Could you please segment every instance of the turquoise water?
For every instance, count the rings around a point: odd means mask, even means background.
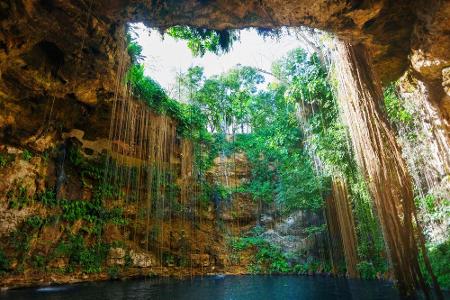
[[[365,300],[400,299],[396,290],[390,282],[352,280],[324,277],[290,276],[207,276],[183,279],[165,278],[141,279],[122,281],[112,281],[67,285],[28,289],[11,290],[0,294],[1,299],[21,300],[26,299],[62,299],[66,300],[85,299],[99,300],[104,299],[112,300],[121,299],[188,299],[197,300],[210,299],[217,300],[221,299],[238,300],[261,300],[268,299],[272,300],[301,299],[323,300],[334,299],[360,299]]]

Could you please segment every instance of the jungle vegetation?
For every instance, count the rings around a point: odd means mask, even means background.
[[[224,199],[236,191],[250,194],[255,201],[274,204],[285,214],[298,210],[322,211],[324,204],[324,198],[331,193],[330,183],[332,176],[341,176],[347,181],[356,223],[360,277],[370,279],[387,271],[388,266],[383,239],[367,185],[354,159],[347,130],[339,116],[339,109],[335,98],[333,70],[324,66],[317,55],[309,53],[302,49],[296,49],[274,64],[270,72],[275,79],[271,84],[265,83],[263,73],[251,67],[238,66],[220,75],[206,78],[201,67],[193,67],[178,77],[180,92],[178,96],[185,104],[167,98],[156,105],[150,94],[140,94],[141,98],[157,110],[164,111],[179,121],[183,130],[179,132],[205,146],[209,155],[201,157],[196,164],[201,164],[203,170],[210,166],[213,158],[221,155],[230,156],[237,152],[245,153],[251,165],[252,179],[237,191],[221,189]],[[215,53],[227,52],[239,38],[238,33],[208,31],[186,27],[175,27],[168,30],[168,34],[176,38],[186,40],[194,55],[203,55],[208,51]],[[412,116],[395,94],[395,82],[385,89],[385,107],[387,116],[395,126],[411,126]],[[443,287],[449,287],[449,248],[448,242],[440,245],[429,245],[432,264]],[[140,70],[130,82],[138,89],[146,85],[162,90],[152,79],[143,76],[142,66],[134,65],[130,72]],[[253,242],[262,245],[257,234],[250,234],[239,243],[235,241],[235,249]],[[261,30],[260,35],[272,37],[278,34],[270,30]]]
[[[343,177],[348,184],[352,211],[355,217],[360,277],[371,280],[388,271],[388,266],[383,239],[367,185],[354,159],[347,130],[339,116],[339,109],[334,94],[333,71],[324,66],[316,54],[311,54],[300,48],[291,52],[274,64],[269,72],[275,79],[269,84],[261,71],[247,66],[237,66],[217,76],[206,77],[202,68],[194,66],[178,76],[179,100],[170,98],[156,80],[144,75],[142,60],[142,47],[129,37],[128,53],[132,62],[125,79],[131,88],[133,97],[145,103],[156,113],[167,115],[177,121],[177,130],[180,137],[192,140],[196,146],[195,163],[204,187],[203,201],[213,201],[213,194],[218,193],[223,201],[237,193],[246,193],[258,204],[275,206],[284,216],[299,210],[322,214],[326,197],[330,195],[333,175]],[[35,200],[58,213],[46,217],[32,216],[23,225],[29,234],[14,233],[14,247],[17,251],[19,265],[30,264],[45,272],[48,259],[56,257],[69,257],[68,267],[60,272],[70,272],[78,268],[87,273],[101,273],[109,249],[114,246],[100,241],[104,224],[126,224],[128,221],[119,207],[105,209],[104,200],[119,192],[102,180],[104,162],[88,162],[80,156],[76,147],[69,147],[68,160],[80,173],[84,184],[95,186],[92,202],[57,200],[54,191],[46,191],[29,200],[24,190],[11,191],[9,206],[20,208]],[[291,264],[289,256],[263,238],[260,228],[256,228],[230,241],[230,249],[237,254],[250,248],[256,249],[250,271],[254,273],[281,273],[292,272],[303,273],[314,270],[330,270],[328,258],[322,261],[305,258],[304,263]],[[216,156],[231,157],[237,153],[245,153],[251,167],[251,179],[238,189],[209,185],[205,179],[205,170],[211,167]],[[203,55],[208,51],[215,53],[225,52],[239,39],[237,32],[208,30],[185,27],[173,27],[166,32],[175,38],[188,40],[188,45],[195,55]],[[61,220],[70,225],[80,220],[85,224],[79,234],[72,235],[67,225],[64,237],[48,258],[38,252],[27,258],[30,236],[45,226],[57,223]],[[431,262],[442,286],[450,288],[450,245],[448,241],[438,245],[429,245]],[[413,117],[395,94],[395,88],[393,84],[385,90],[385,107],[388,118],[397,126],[411,126]],[[0,247],[0,274],[9,271],[10,261]],[[430,214],[435,213],[435,197],[429,195],[417,200],[426,203]],[[310,234],[326,234],[326,223],[304,229]],[[13,159],[2,154],[0,158],[0,168],[7,166]],[[23,151],[23,160],[29,160],[34,156],[30,151]],[[111,278],[117,275],[118,270],[110,269]],[[277,34],[270,31],[260,31],[264,35]]]

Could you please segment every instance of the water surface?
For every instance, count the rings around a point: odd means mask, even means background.
[[[290,276],[259,276],[217,276],[197,277],[184,279],[164,278],[141,279],[122,281],[112,281],[56,286],[39,288],[11,290],[0,294],[1,299],[21,300],[26,299],[47,300],[62,299],[66,300],[85,299],[95,300],[106,299],[110,300],[123,299],[149,299],[153,300],[160,299],[164,300],[177,299],[201,300],[206,299],[218,300],[222,299],[233,300],[261,300],[268,299],[272,300],[303,299],[320,300],[343,299],[381,300],[386,299],[400,299],[397,292],[390,282],[350,280],[322,277]]]

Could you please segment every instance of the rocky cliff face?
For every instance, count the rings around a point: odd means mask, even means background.
[[[105,163],[98,160],[108,144],[105,139],[89,140],[81,130],[73,130],[63,135],[67,142],[41,154],[37,151],[4,145],[0,150],[0,175],[3,179],[0,185],[0,255],[6,255],[7,265],[0,256],[0,274],[2,288],[35,284],[63,283],[124,277],[159,275],[179,276],[222,273],[231,274],[248,274],[258,248],[254,245],[238,250],[232,244],[258,227],[258,241],[280,248],[283,253],[288,253],[292,264],[305,262],[307,256],[320,257],[326,249],[324,236],[306,233],[305,227],[324,223],[316,215],[299,212],[281,220],[275,207],[256,203],[248,194],[239,191],[239,187],[250,180],[250,167],[244,154],[240,153],[227,157],[217,157],[207,173],[207,179],[212,191],[210,198],[193,206],[184,200],[182,191],[173,199],[165,199],[167,205],[149,219],[142,218],[142,203],[124,200],[121,196],[99,196],[102,190],[114,187],[103,181]],[[182,145],[170,159],[174,165],[172,169],[183,168],[183,160],[192,160],[181,155]],[[182,185],[183,171],[180,169],[178,182]]]
[[[422,223],[424,227],[424,231],[429,241],[439,244],[447,240],[449,236],[450,219],[443,216],[448,209],[445,204],[450,194],[450,145],[448,141],[448,132],[438,113],[433,105],[426,100],[430,91],[426,84],[407,73],[399,82],[399,94],[405,102],[405,106],[412,117],[410,125],[401,124],[397,125],[398,139],[402,148],[403,155],[407,163],[419,195],[433,194],[438,199],[435,203],[434,213],[430,213],[430,208],[427,208],[424,202],[416,201],[420,211],[428,213],[422,213]]]
[[[94,173],[103,174],[104,163],[98,163],[98,155],[102,148],[102,140],[93,141],[86,139],[81,131],[72,131],[66,136],[70,141],[65,150],[61,152],[61,146],[44,154],[4,145],[0,150],[0,175],[3,179],[0,185],[0,228],[1,254],[6,255],[7,265],[0,259],[0,276],[3,287],[55,282],[76,282],[82,280],[108,279],[115,276],[180,275],[218,273],[234,273],[247,272],[246,261],[231,261],[228,252],[228,237],[249,230],[256,222],[251,199],[242,197],[216,203],[208,201],[195,207],[195,212],[183,213],[184,207],[179,209],[166,206],[163,217],[146,221],[141,219],[138,203],[112,199],[100,202],[97,196],[103,181]],[[147,232],[150,228],[162,231],[148,246],[146,239],[153,232]],[[59,201],[52,192],[53,185],[59,188]],[[82,149],[92,149],[94,154],[84,154]],[[178,204],[180,199],[174,199]]]

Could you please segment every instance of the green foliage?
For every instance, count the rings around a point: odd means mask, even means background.
[[[356,173],[349,177],[349,182],[350,192],[353,199],[354,207],[353,211],[356,221],[356,230],[358,241],[358,254],[361,261],[365,261],[373,266],[376,272],[383,273],[387,271],[388,266],[383,254],[385,250],[385,246],[384,241],[379,224],[372,207],[372,200],[366,183],[360,173]]]
[[[436,201],[437,199],[432,194],[428,194],[421,198],[416,198],[416,203],[423,203],[428,213],[435,213],[436,211]]]
[[[68,257],[70,266],[68,271],[73,271],[74,268],[79,267],[84,273],[97,273],[102,271],[102,265],[105,263],[109,249],[109,245],[101,242],[97,242],[89,246],[85,242],[85,238],[80,234],[76,235],[71,235],[67,241],[60,242],[53,252],[53,257]]]
[[[54,192],[48,189],[37,195],[37,200],[44,205],[50,208],[57,210],[57,219],[72,224],[78,220],[82,220],[82,226],[78,234],[74,235],[67,231],[67,235],[56,247],[53,252],[52,257],[67,257],[70,262],[65,272],[74,272],[77,268],[86,273],[96,273],[101,272],[109,250],[109,245],[101,242],[101,235],[103,227],[106,223],[112,223],[118,225],[127,224],[122,208],[117,207],[106,209],[103,203],[105,199],[117,195],[118,190],[107,183],[103,182],[103,175],[104,157],[99,161],[86,160],[80,153],[79,148],[75,145],[70,144],[68,148],[68,159],[71,164],[75,166],[85,185],[93,185],[93,194],[91,200],[71,200],[63,199],[57,200]],[[38,216],[34,216],[27,219],[26,224],[32,228],[40,228],[45,222]],[[39,263],[39,258],[34,257],[31,263],[37,267]],[[51,222],[52,217],[48,217],[46,221]],[[23,247],[24,239],[22,242],[18,241],[22,244],[17,247]],[[93,236],[96,242],[91,241]]]
[[[26,232],[22,232],[19,230],[17,230],[12,233],[12,237],[11,239],[13,243],[12,245],[15,250],[20,253],[25,253],[29,250],[30,246],[29,244],[30,242],[31,237]]]
[[[219,76],[213,76],[202,81],[196,82],[196,89],[190,88],[190,99],[195,107],[197,107],[203,112],[207,119],[207,124],[212,132],[224,134],[230,126],[234,125],[233,131],[249,123],[250,113],[250,105],[258,90],[257,85],[263,83],[264,79],[262,75],[252,67],[238,66]]]
[[[167,266],[171,266],[175,265],[175,256],[173,255],[169,252],[164,252],[163,255],[163,265]]]
[[[31,216],[25,220],[23,227],[12,233],[8,239],[18,261],[18,267],[15,271],[20,272],[27,263],[34,268],[41,271],[45,270],[48,261],[54,258],[65,257],[69,262],[65,272],[73,272],[78,269],[85,273],[97,273],[102,271],[102,266],[105,264],[110,245],[101,242],[101,234],[105,223],[110,223],[121,225],[128,223],[123,214],[123,209],[118,207],[108,208],[104,206],[105,199],[116,195],[118,190],[103,181],[104,167],[104,160],[87,160],[81,154],[78,147],[73,144],[69,144],[68,151],[68,161],[80,176],[85,184],[93,187],[92,199],[88,201],[61,199],[57,200],[54,191],[48,189],[36,195],[37,202],[49,208],[48,212],[53,214],[44,218],[38,215]],[[55,226],[66,229],[62,238],[49,257],[38,254],[30,255],[30,240],[37,236],[35,230],[40,230],[44,225]],[[10,206],[18,208],[25,206],[29,201],[27,189],[20,185],[18,189],[9,192]],[[72,234],[70,228],[72,224],[78,220],[82,220],[80,229],[77,235]],[[4,271],[1,265],[5,261],[6,270],[6,255],[3,259],[0,252],[0,272]]]
[[[266,28],[258,27],[257,29],[256,27],[257,34],[265,39],[268,38],[275,39],[279,39],[282,35],[282,29],[278,28]]]
[[[238,253],[250,248],[256,251],[249,266],[249,272],[256,274],[261,273],[285,273],[292,272],[292,269],[289,264],[287,255],[282,252],[280,248],[268,242],[260,236],[247,236],[249,237],[234,238],[230,240],[230,246],[231,250]]]
[[[33,155],[29,150],[25,149],[22,154],[22,159],[27,160],[25,161],[30,161],[32,159]]]
[[[183,136],[198,137],[205,134],[204,125],[205,121],[204,117],[199,110],[194,107],[179,103],[176,100],[170,99],[160,85],[151,78],[144,75],[144,66],[134,64],[128,72],[127,80],[131,87],[133,92],[133,95],[144,102],[158,114],[165,114],[178,121],[177,131]]]
[[[127,48],[128,56],[129,54],[132,63],[134,64],[138,63],[144,58],[142,54],[142,46],[141,46],[137,43],[133,41],[130,41]]]
[[[46,222],[39,216],[37,215],[29,217],[26,221],[26,224],[32,228],[33,229],[37,229],[41,228],[41,226]]]
[[[82,269],[86,273],[98,273],[102,271],[102,265],[106,260],[109,248],[108,244],[101,243],[97,243],[88,248],[86,248],[81,251],[79,257],[79,263]]]
[[[317,56],[306,54],[302,49],[296,49],[274,65],[272,71],[280,81],[277,89],[283,92],[283,98],[288,108],[291,104],[302,129],[300,139],[307,147],[305,152],[297,154],[289,154],[287,162],[297,167],[291,169],[283,176],[279,176],[281,184],[278,188],[278,202],[282,203],[292,210],[299,209],[318,209],[322,207],[323,203],[322,199],[330,192],[330,181],[332,176],[341,176],[347,179],[353,204],[357,228],[358,244],[358,251],[360,259],[368,263],[361,265],[362,271],[369,277],[369,265],[378,272],[384,272],[387,267],[383,257],[384,245],[380,229],[372,209],[370,196],[364,179],[361,175],[354,160],[346,130],[339,118],[339,111],[326,69],[321,66]],[[312,160],[320,159],[323,176],[317,176],[312,166]],[[289,120],[289,117],[281,113],[283,119]],[[289,126],[281,127],[285,133]],[[325,228],[325,225],[313,229]]]
[[[394,124],[398,126],[402,124],[407,126],[411,124],[413,120],[413,116],[406,108],[404,104],[396,94],[395,88],[395,84],[390,84],[384,91],[384,102],[387,115],[390,121]]]
[[[1,275],[9,271],[10,266],[10,262],[8,258],[4,252],[4,251],[0,249],[0,275]]]
[[[123,208],[119,207],[115,207],[108,211],[104,214],[104,219],[116,225],[127,225],[128,223],[129,222],[125,219],[124,214]]]
[[[52,190],[46,189],[46,190],[42,192],[37,195],[37,200],[43,204],[44,205],[50,207],[55,207],[58,203],[58,202],[56,198],[56,194]]]
[[[308,227],[305,228],[304,231],[308,236],[312,236],[323,232],[327,229],[327,225],[325,224],[321,224],[323,225],[316,226],[312,225]]]
[[[284,86],[272,86],[266,91],[259,90],[257,86],[264,82],[263,76],[255,69],[248,67],[238,66],[223,74],[204,79],[202,75],[202,70],[192,68],[185,74],[179,75],[179,81],[183,89],[187,90],[192,106],[198,108],[205,117],[209,130],[213,133],[212,139],[205,142],[208,148],[208,155],[195,162],[207,168],[217,156],[226,157],[240,151],[245,153],[250,162],[252,175],[251,180],[237,192],[250,193],[254,200],[269,203],[275,201],[287,212],[297,209],[319,209],[322,205],[323,180],[316,175],[309,157],[301,148],[301,132],[298,127],[295,103],[287,101],[284,95],[286,90]],[[246,128],[252,128],[252,133],[244,133]],[[230,130],[233,138],[229,139]],[[302,181],[302,185],[297,184]]]
[[[430,193],[422,197],[418,196],[415,199],[416,206],[419,208],[422,213],[423,222],[430,224],[434,223],[439,224],[449,216],[450,212],[450,198],[445,198],[444,195],[440,197]]]
[[[31,263],[33,267],[40,270],[44,270],[46,266],[46,260],[44,256],[40,255],[35,255],[31,257]]]
[[[296,49],[291,52],[284,58],[275,64],[272,71],[278,76],[285,86],[287,102],[297,103],[297,107],[301,125],[303,130],[305,142],[310,147],[309,152],[318,157],[322,163],[325,170],[329,175],[338,174],[348,175],[352,171],[350,166],[354,164],[345,129],[339,119],[339,113],[336,100],[333,96],[332,87],[329,81],[328,74],[325,68],[321,65],[319,60],[316,55],[308,56],[302,49]]]
[[[119,278],[119,276],[120,270],[118,266],[110,266],[107,271],[108,275],[111,279],[115,279]]]
[[[133,261],[130,254],[128,253],[126,253],[124,260],[125,258],[125,267],[128,268],[132,266],[133,262]]]
[[[62,199],[58,201],[54,192],[47,190],[40,194],[38,198],[44,205],[52,207],[59,206],[62,212],[61,216],[64,221],[71,222],[78,220],[83,220],[90,223],[94,226],[92,229],[100,232],[102,225],[108,222],[119,225],[122,225],[127,223],[123,215],[123,209],[118,207],[107,209],[103,206],[104,199],[114,197],[119,195],[119,191],[117,187],[113,187],[109,183],[105,183],[103,179],[104,174],[105,156],[98,161],[90,161],[85,159],[80,153],[79,148],[75,145],[68,146],[68,159],[78,170],[85,185],[87,181],[91,181],[94,185],[92,199],[88,201],[80,200],[72,200]]]
[[[103,181],[105,161],[106,161],[106,156],[102,155],[100,159],[96,160],[88,160],[81,154],[80,147],[73,143],[68,144],[68,159],[70,163],[74,166],[80,171],[80,175],[84,186],[89,186],[88,182],[91,181],[97,184],[96,188],[93,192],[98,192],[102,189],[102,192],[107,192],[106,187],[101,184]]]
[[[119,225],[127,223],[123,216],[123,209],[118,207],[108,210],[104,208],[101,202],[95,201],[73,200],[69,200],[61,199],[60,202],[60,206],[62,210],[62,219],[68,222],[73,222],[77,220],[82,220],[86,221],[90,223],[102,225],[108,222]]]
[[[215,192],[216,192],[219,199],[224,201],[229,200],[233,192],[233,189],[227,188],[226,186],[220,185],[216,185],[215,188]]]
[[[323,262],[313,258],[314,257],[308,257],[308,259],[302,263],[296,264],[293,268],[293,272],[299,274],[305,274],[312,273],[320,271],[329,272],[331,269],[331,267],[327,265]]]
[[[278,192],[276,199],[278,203],[288,211],[293,211],[301,209],[317,210],[323,207],[323,198],[322,193],[323,189],[322,178],[318,178],[314,171],[310,161],[306,155],[298,153],[297,155],[291,155],[291,160],[285,162],[290,165],[283,166],[285,171],[280,176],[280,182],[277,187],[276,191]],[[293,163],[295,167],[291,167]],[[300,181],[302,184],[298,184]]]
[[[238,40],[238,36],[235,31],[227,30],[220,30],[222,31],[201,28],[197,28],[186,26],[175,26],[166,30],[167,34],[177,39],[186,40],[189,48],[195,56],[203,56],[207,51],[219,54],[228,51],[236,40]]]
[[[30,201],[27,188],[24,186],[20,185],[16,191],[12,190],[8,191],[7,196],[9,200],[9,208],[16,209],[21,209],[28,205],[29,201]]]
[[[322,196],[329,192],[330,183],[330,177],[335,176],[344,177],[348,183],[356,224],[356,230],[358,241],[358,252],[360,260],[364,262],[361,267],[364,276],[370,277],[371,269],[375,272],[384,272],[387,267],[383,255],[384,243],[380,228],[372,208],[372,202],[365,180],[361,174],[354,159],[346,129],[339,118],[339,111],[327,70],[320,65],[320,61],[315,55],[309,56],[302,50],[298,49],[291,52],[274,66],[273,72],[287,88],[285,94],[289,102],[297,103],[305,141],[309,148],[308,154],[314,159],[314,155],[319,158],[324,176],[318,178],[322,187]],[[307,190],[312,191],[314,186],[309,186]],[[307,176],[303,175],[300,177],[313,178],[311,175]]]
[[[127,80],[130,84],[133,90],[133,94],[138,97],[143,101],[150,107],[155,109],[159,113],[165,113],[173,108],[171,106],[172,103],[168,103],[168,99],[164,91],[160,85],[149,77],[144,76],[144,65],[139,65],[135,64],[129,69],[127,76]]]
[[[30,243],[32,236],[26,230],[20,229],[15,230],[17,231],[12,232],[9,238],[10,244],[14,251],[14,255],[18,261],[18,268],[15,270],[20,273],[21,268],[22,269],[25,262],[29,255],[30,247]]]
[[[362,261],[357,264],[357,269],[362,279],[371,280],[376,279],[376,271],[374,266],[372,262],[364,261]]]
[[[63,213],[62,218],[67,221],[72,222],[81,219],[85,220],[89,222],[96,222],[100,214],[99,209],[101,208],[92,203],[87,201],[75,200],[61,200],[61,205]]]
[[[349,143],[345,127],[337,120],[334,122],[328,123],[325,125],[320,124],[313,132],[309,141],[313,148],[314,153],[320,158],[323,163],[326,172],[330,174],[342,174],[349,178],[356,173],[356,164],[352,156],[351,150],[349,148]]]
[[[8,163],[8,162],[4,155],[2,154],[0,154],[0,168],[1,168],[5,167]]]
[[[434,246],[430,246],[428,250],[428,254],[433,271],[436,276],[439,283],[442,288],[446,289],[450,289],[450,239],[445,242]],[[427,281],[430,285],[432,284],[431,279],[429,275],[425,270],[423,262],[423,258],[421,261],[421,267]]]
[[[255,201],[270,203],[275,202],[281,211],[287,213],[298,210],[319,210],[323,208],[323,200],[330,191],[331,177],[337,175],[345,177],[348,182],[357,225],[358,251],[361,260],[360,271],[368,279],[373,273],[385,270],[386,264],[383,258],[384,244],[376,218],[373,214],[367,186],[354,161],[346,130],[339,118],[339,112],[327,71],[320,63],[317,55],[309,55],[301,49],[296,49],[273,66],[272,74],[280,81],[269,85],[265,91],[259,88],[264,79],[260,72],[252,68],[239,66],[221,75],[205,78],[202,68],[194,67],[178,77],[180,98],[191,104],[181,104],[168,97],[157,83],[144,75],[144,66],[134,65],[126,76],[135,97],[140,98],[157,113],[166,114],[177,120],[180,134],[195,141],[195,171],[201,185],[201,199],[211,199],[214,192],[221,199],[228,199],[232,193],[249,193]],[[205,181],[205,173],[216,157],[230,157],[237,152],[245,152],[250,165],[251,180],[234,191],[219,185],[208,185]],[[266,243],[258,234],[252,237],[246,237],[232,243],[231,248],[238,252],[251,247],[257,250],[251,270],[259,272],[284,272],[290,268],[286,258],[280,249]],[[197,54],[202,55],[207,51],[220,52],[218,33],[211,31],[178,26],[169,29],[168,33],[176,38],[188,40],[189,47]],[[312,261],[296,267],[300,269],[311,270],[325,265]],[[324,231],[325,224],[305,229],[311,235]],[[130,44],[131,53],[140,53],[139,49]],[[80,208],[80,215],[87,215],[89,208]],[[317,174],[318,159],[322,173]]]
[[[53,256],[55,257],[59,257],[70,256],[71,252],[74,250],[79,250],[73,248],[73,241],[82,241],[80,240],[73,239],[73,235],[70,239],[70,242],[61,241],[55,248],[53,252]]]
[[[69,161],[73,166],[78,167],[82,166],[85,161],[85,160],[80,151],[78,147],[72,144],[70,144],[67,151],[67,157]]]
[[[14,160],[14,156],[10,154],[0,153],[0,168],[6,167],[8,164]]]

